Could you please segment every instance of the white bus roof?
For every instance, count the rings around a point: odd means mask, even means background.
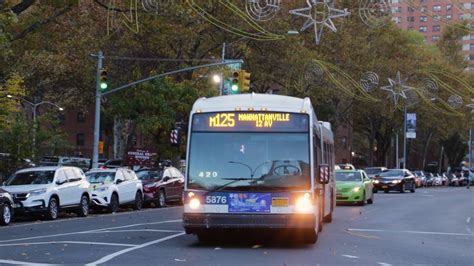
[[[209,112],[232,111],[238,108],[242,110],[248,110],[248,108],[252,108],[256,111],[260,111],[263,107],[268,111],[299,112],[303,111],[309,113],[313,112],[310,100],[308,97],[303,99],[294,97],[278,95],[249,93],[250,94],[242,94],[221,96],[209,98],[201,98],[196,101],[193,106],[192,113],[199,112]]]

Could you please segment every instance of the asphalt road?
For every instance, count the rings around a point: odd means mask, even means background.
[[[182,206],[160,209],[146,209],[137,212],[125,211],[115,214],[93,215],[86,218],[73,218],[63,217],[56,221],[27,221],[17,222],[7,227],[0,227],[0,265],[7,265],[31,263],[40,264],[69,264],[140,265],[409,265],[474,265],[474,189],[468,190],[464,187],[419,189],[416,193],[377,193],[373,205],[359,206],[337,206],[332,224],[326,224],[315,246],[292,243],[285,238],[264,239],[264,235],[222,235],[227,240],[204,244],[199,243],[196,237],[184,234],[181,223]]]

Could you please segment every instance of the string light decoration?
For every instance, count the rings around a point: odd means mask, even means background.
[[[291,10],[289,12],[290,14],[306,18],[306,21],[302,27],[300,31],[304,31],[311,27],[315,28],[314,29],[315,35],[315,43],[319,46],[324,27],[330,28],[329,29],[334,32],[337,32],[337,29],[332,20],[336,18],[349,16],[351,13],[347,11],[347,9],[342,10],[330,7],[330,0],[307,0],[308,7]]]
[[[362,87],[365,91],[370,92],[377,88],[379,84],[379,76],[375,73],[370,71],[368,72],[363,73],[359,82]]]
[[[400,98],[402,98],[402,102],[403,101],[407,99],[407,92],[414,89],[415,88],[405,85],[406,80],[402,81],[400,71],[397,71],[397,74],[395,79],[388,78],[388,80],[390,84],[386,86],[381,87],[381,90],[385,90],[385,91],[389,92],[389,98],[392,98],[394,105],[394,107],[399,109],[403,109],[403,105],[402,107],[400,103]]]
[[[142,7],[145,12],[150,13],[156,15],[162,14],[168,10],[171,6],[173,2],[172,0],[141,0],[142,4]]]
[[[370,27],[378,28],[388,24],[391,19],[391,0],[359,0],[359,16],[363,23]]]
[[[116,29],[121,25],[125,26],[127,28],[131,31],[135,33],[139,32],[138,7],[138,0],[133,0],[129,1],[128,11],[118,13],[115,9],[119,6],[124,6],[119,4],[126,1],[119,0],[109,0],[107,6],[108,7],[107,12],[107,34],[110,35],[112,31]]]
[[[237,27],[220,20],[211,14],[206,11],[203,7],[199,5],[193,0],[186,0],[186,2],[191,9],[198,15],[213,25],[222,29],[228,32],[250,39],[263,41],[280,40],[285,39],[285,35],[277,34],[272,33],[266,30],[258,24],[245,13],[236,6],[229,1],[217,0],[218,4],[227,9],[241,18],[243,22],[247,23],[249,27],[256,31],[256,33],[249,32],[241,29]]]
[[[275,17],[275,15],[279,12],[280,8],[280,0],[265,0],[263,4],[261,0],[246,0],[246,11],[249,17],[257,21],[268,21]]]

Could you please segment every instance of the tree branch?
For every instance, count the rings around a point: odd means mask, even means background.
[[[24,38],[27,34],[32,32],[36,30],[42,26],[47,24],[51,22],[57,18],[58,17],[68,12],[72,9],[72,6],[68,6],[64,8],[60,10],[59,10],[52,15],[50,17],[40,21],[38,21],[34,23],[28,27],[18,34],[17,34],[13,37],[11,41],[14,42],[12,41],[18,40]]]
[[[23,0],[23,1],[16,5],[11,8],[10,10],[17,15],[21,14],[22,12],[26,10],[37,1],[35,0]]]
[[[117,8],[113,7],[115,8],[110,8],[109,6],[104,4],[98,0],[94,0],[95,3],[104,8],[108,10],[119,12],[127,12],[131,10],[127,9],[121,9]]]

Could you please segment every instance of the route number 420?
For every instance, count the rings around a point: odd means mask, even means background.
[[[206,196],[206,204],[227,204],[227,198],[224,196]]]

